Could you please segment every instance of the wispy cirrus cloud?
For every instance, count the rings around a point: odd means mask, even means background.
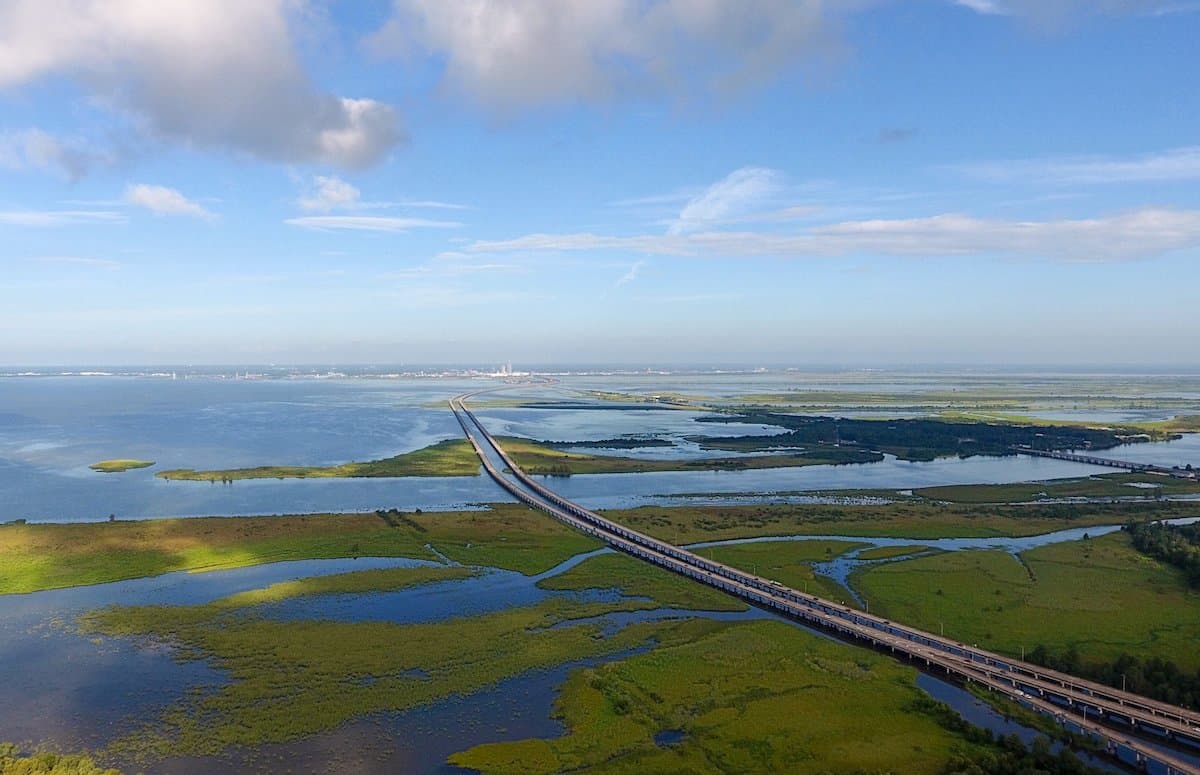
[[[1122,157],[1110,156],[1086,156],[1050,157],[1038,159],[998,160],[955,166],[952,170],[974,179],[1000,183],[1027,183],[1060,185],[1165,182],[1200,180],[1200,146],[1187,146],[1164,151]]]
[[[77,225],[125,224],[128,220],[127,216],[119,212],[95,210],[9,210],[0,212],[0,225],[8,225],[32,227],[55,227]]]
[[[708,228],[720,223],[743,216],[761,207],[765,201],[777,193],[781,187],[782,175],[777,171],[760,167],[743,167],[731,173],[688,201],[668,228],[669,234],[681,234]]]
[[[616,287],[622,287],[631,283],[637,280],[642,270],[646,263],[645,261],[638,261],[633,264],[626,273],[619,278],[616,283]]]
[[[1176,250],[1200,247],[1200,211],[1151,208],[1086,219],[1019,221],[946,214],[919,218],[846,221],[815,226],[799,233],[783,234],[743,231],[710,231],[686,234],[610,236],[589,233],[533,234],[509,240],[475,242],[469,249],[476,252],[621,250],[648,255],[693,256],[723,256],[832,257],[859,254],[920,256],[1018,255],[1074,262],[1120,261],[1153,257]]]
[[[31,261],[44,264],[88,267],[107,270],[117,270],[123,265],[118,262],[110,260],[75,256],[38,256],[30,259]]]
[[[394,233],[403,233],[415,228],[442,228],[446,229],[459,228],[463,225],[458,222],[402,217],[353,215],[327,215],[325,216],[308,216],[286,219],[286,224],[304,228],[324,231],[343,230]]]
[[[952,0],[952,4],[961,7],[969,9],[983,15],[1006,15],[1009,11],[995,0]]]
[[[336,210],[356,211],[404,208],[454,210],[458,211],[472,209],[466,205],[436,200],[422,199],[403,199],[392,201],[363,201],[359,188],[336,176],[315,176],[297,202],[302,210],[313,212],[328,212]]]
[[[1090,13],[1160,16],[1200,11],[1200,3],[1171,0],[948,0],[952,5],[966,8],[984,16],[1011,16],[1028,18],[1039,24],[1060,23],[1078,15]]]
[[[169,187],[142,183],[127,186],[122,197],[126,203],[149,210],[157,215],[183,215],[211,219],[216,216],[199,204],[189,199],[177,190]]]
[[[473,208],[469,205],[435,200],[413,200],[403,199],[389,204],[393,204],[398,207],[405,207],[429,209],[462,210],[469,210]]]

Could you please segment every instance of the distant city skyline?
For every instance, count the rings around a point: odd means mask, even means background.
[[[159,364],[577,364],[847,366],[1199,367],[1200,183],[1200,2],[1029,0],[688,1],[399,0],[357,3],[281,0],[0,0],[0,365]]]

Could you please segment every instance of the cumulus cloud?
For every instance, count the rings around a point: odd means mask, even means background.
[[[1200,179],[1200,146],[1190,146],[1159,152],[1125,157],[1083,156],[984,162],[955,168],[970,177],[991,182],[1013,182],[1047,184],[1092,184],[1187,181]]]
[[[771,78],[787,65],[831,57],[839,51],[835,20],[842,14],[873,3],[869,0],[845,0],[835,5],[819,0],[743,0],[734,4],[720,0],[588,0],[584,2],[547,2],[543,0],[393,0],[394,15],[370,41],[371,49],[385,55],[403,55],[420,50],[444,57],[446,83],[484,106],[503,112],[542,105],[583,100],[609,100],[624,96],[695,88],[727,92]]]
[[[391,107],[373,100],[348,98],[323,92],[313,84],[301,66],[289,26],[289,11],[298,5],[288,0],[8,0],[0,5],[0,88],[15,88],[44,77],[65,76],[74,80],[99,102],[129,115],[139,130],[152,137],[199,148],[220,149],[283,162],[321,162],[344,167],[364,167],[379,160],[404,137],[398,118]]]
[[[1019,255],[1077,262],[1119,261],[1153,257],[1175,250],[1200,247],[1200,211],[1146,208],[1092,219],[1040,221],[1014,221],[947,214],[920,218],[847,221],[817,226],[798,234],[747,232],[705,232],[690,234],[607,236],[588,233],[558,234],[535,234],[504,241],[479,241],[469,248],[475,252],[621,250],[649,255],[823,257],[865,254],[920,256]]]
[[[669,227],[669,234],[680,234],[699,230],[746,214],[760,205],[779,190],[781,175],[773,170],[756,167],[744,167],[733,172],[687,202],[681,210],[678,217]]]
[[[309,216],[286,219],[286,224],[317,230],[347,230],[402,233],[414,228],[459,228],[461,223],[415,218],[376,216],[345,215],[347,216]]]
[[[158,215],[185,215],[203,218],[213,218],[212,214],[202,206],[186,197],[177,190],[169,187],[147,184],[130,184],[124,191],[123,200],[129,204],[145,208]]]

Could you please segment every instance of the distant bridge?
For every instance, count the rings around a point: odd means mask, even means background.
[[[1200,750],[1200,713],[1144,697],[971,646],[829,601],[701,556],[690,551],[623,526],[556,494],[523,472],[463,402],[484,390],[452,398],[450,406],[489,475],[502,487],[523,502],[580,531],[600,539],[619,550],[810,625],[816,626],[919,661],[965,681],[980,684],[1026,707],[1050,717],[1069,730],[1099,741],[1112,756],[1132,767],[1158,775],[1200,775],[1199,767],[1145,743],[1141,738],[1153,738]],[[493,453],[513,477],[506,476],[491,458]]]
[[[1197,471],[1179,467],[1169,467],[1146,463],[1140,463],[1080,454],[1071,452],[1053,451],[1036,449],[1025,445],[1011,447],[1014,452],[1027,455],[1064,460],[1120,469],[1138,473],[1147,473],[1194,481],[1200,479]]]

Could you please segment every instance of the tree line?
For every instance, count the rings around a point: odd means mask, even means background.
[[[1134,547],[1143,553],[1160,560],[1180,569],[1186,574],[1189,585],[1194,588],[1200,588],[1200,522],[1189,525],[1175,525],[1159,522],[1138,522],[1130,520],[1123,528],[1129,534]]]
[[[1140,657],[1126,652],[1111,662],[1084,661],[1074,646],[1062,652],[1055,652],[1040,644],[1026,655],[1027,661],[1151,698],[1200,711],[1200,670],[1185,670],[1172,661],[1158,657]]]
[[[869,420],[836,417],[793,415],[756,410],[698,418],[700,422],[731,422],[770,425],[788,429],[787,433],[770,436],[723,437],[722,444],[765,445],[775,446],[825,444],[850,444],[891,453],[908,460],[930,460],[941,456],[1002,455],[1012,454],[1014,446],[1027,446],[1038,450],[1107,449],[1119,445],[1123,440],[1113,431],[1073,426],[1025,426],[1002,423],[967,422],[914,418],[909,419]]]

